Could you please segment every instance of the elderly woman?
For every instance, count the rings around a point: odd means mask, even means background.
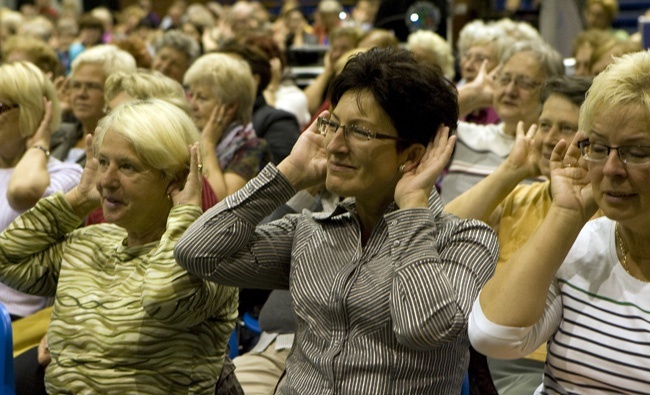
[[[105,81],[111,73],[120,71],[125,72],[136,72],[136,63],[132,55],[112,45],[98,45],[84,51],[72,62],[72,71],[67,83],[66,92],[69,106],[76,121],[64,123],[59,130],[53,133],[51,144],[52,155],[63,161],[77,163],[83,166],[86,160],[84,147],[86,136],[94,133],[100,119],[105,115],[104,88]]]
[[[271,153],[266,141],[257,137],[252,125],[252,114],[255,97],[255,84],[250,67],[246,62],[224,54],[211,53],[200,57],[188,70],[183,81],[189,87],[191,108],[195,125],[202,132],[201,137],[204,150],[203,159],[205,175],[220,200],[240,189],[262,169],[271,159]]]
[[[47,339],[52,360],[46,371],[47,393],[97,393],[107,391],[159,394],[180,393],[214,394],[216,381],[222,368],[227,340],[234,326],[237,302],[236,289],[201,280],[178,266],[172,255],[172,248],[187,226],[200,215],[201,190],[196,129],[188,116],[175,106],[159,100],[137,101],[119,106],[100,122],[95,138],[86,138],[88,160],[80,185],[69,192],[42,200],[12,223],[0,236],[0,279],[8,285],[24,292],[56,297]],[[107,223],[78,229],[83,218],[101,204]]]
[[[571,143],[559,141],[551,156],[551,183],[552,202],[547,214],[537,231],[509,260],[486,285],[475,304],[470,321],[470,338],[474,347],[485,354],[500,358],[518,358],[547,342],[548,353],[541,393],[646,393],[650,383],[647,360],[650,328],[650,278],[649,237],[650,172],[649,95],[650,53],[643,52],[622,56],[595,79],[580,112],[580,131]],[[598,208],[606,217],[589,221]]]
[[[459,220],[444,213],[438,195],[429,195],[453,148],[454,137],[446,137],[457,121],[456,90],[434,66],[420,64],[407,50],[373,49],[352,58],[331,86],[332,113],[323,112],[318,121],[302,134],[290,156],[277,166],[269,165],[243,189],[216,205],[191,226],[176,246],[175,253],[180,264],[199,276],[221,283],[246,287],[290,289],[296,321],[295,342],[286,364],[286,374],[277,386],[277,393],[366,393],[370,394],[459,393],[467,368],[469,354],[465,328],[472,298],[491,275],[497,255],[495,236],[488,226],[476,220]],[[306,211],[263,225],[258,223],[297,192],[324,182],[329,191],[346,197],[331,214],[313,214]]]
[[[49,149],[50,132],[57,127],[60,121],[60,109],[54,86],[47,77],[37,67],[30,63],[17,62],[0,66],[0,230],[5,229],[20,213],[33,207],[40,198],[61,191],[69,191],[77,185],[81,177],[81,169],[78,165],[63,163],[50,156]],[[45,306],[46,297],[29,295],[0,284],[0,303],[5,305],[13,318],[20,318],[36,312]]]
[[[192,64],[200,55],[200,46],[193,38],[178,30],[169,30],[156,40],[153,44],[155,54],[152,63],[152,69],[156,70],[169,77],[181,83],[183,82],[183,76]]]
[[[514,144],[517,124],[523,120],[525,131],[537,121],[541,110],[540,91],[546,79],[564,74],[563,62],[560,54],[540,40],[519,42],[509,47],[503,56],[497,73],[492,80],[485,72],[485,67],[473,81],[459,88],[459,107],[461,115],[465,115],[477,108],[481,108],[491,105],[501,120],[500,124],[481,125],[461,121],[458,128],[456,149],[447,172],[440,185],[443,202],[447,203],[470,188],[496,169],[509,154]]]

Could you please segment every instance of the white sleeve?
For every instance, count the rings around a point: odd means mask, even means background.
[[[499,325],[489,320],[484,314],[479,302],[479,297],[475,301],[470,316],[468,329],[470,341],[473,347],[482,354],[495,358],[504,359],[512,359],[521,358],[531,353],[548,340],[558,328],[562,315],[562,303],[556,281],[551,286],[547,295],[546,306],[542,315],[535,325],[527,327],[514,327]]]

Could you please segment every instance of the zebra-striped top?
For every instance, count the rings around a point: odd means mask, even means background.
[[[212,394],[223,363],[226,342],[233,329],[237,313],[237,289],[207,282],[189,274],[174,262],[172,247],[188,225],[201,214],[200,207],[185,205],[173,208],[168,218],[166,231],[160,241],[133,247],[123,246],[127,231],[115,225],[103,224],[76,229],[81,222],[60,192],[42,200],[32,209],[23,214],[0,234],[0,278],[3,282],[24,292],[47,296],[56,296],[47,337],[52,360],[46,371],[46,387],[49,394],[127,394]]]
[[[296,213],[268,224],[256,226],[262,219],[294,195],[294,189],[273,165],[269,165],[243,188],[208,211],[191,226],[176,246],[175,252],[178,262],[192,273],[224,284],[255,288],[289,288],[297,321],[294,345],[286,365],[286,374],[278,385],[278,394],[459,394],[468,363],[467,320],[473,300],[493,272],[498,253],[495,234],[486,224],[473,220],[460,220],[442,212],[441,201],[435,192],[430,201],[430,209],[397,210],[393,203],[376,227],[365,246],[361,246],[360,230],[352,199],[347,199],[331,214]]]
[[[491,323],[483,314],[478,303],[472,314],[471,334],[473,343],[479,343],[490,347],[479,350],[496,357],[515,357],[524,355],[548,340],[548,351],[542,388],[537,392],[543,394],[648,394],[650,390],[650,283],[643,282],[626,273],[617,257],[615,241],[615,222],[605,217],[601,217],[586,224],[556,275],[556,279],[550,288],[544,314],[534,326],[523,328],[512,328]]]

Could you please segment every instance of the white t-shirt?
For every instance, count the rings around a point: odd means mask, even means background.
[[[561,394],[629,393],[648,393],[650,385],[650,283],[640,281],[627,273],[623,268],[616,254],[615,237],[615,222],[605,217],[601,217],[586,224],[558,272],[548,294],[544,313],[538,322],[530,327],[519,328],[502,326],[492,323],[484,316],[477,299],[470,317],[469,332],[471,342],[478,351],[495,358],[512,358],[523,357],[548,340],[548,350],[543,383],[536,393]]]

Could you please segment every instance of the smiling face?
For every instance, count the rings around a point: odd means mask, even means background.
[[[109,129],[105,134],[102,144],[97,154],[97,159],[99,163],[98,177],[96,186],[101,196],[101,204],[106,222],[115,224],[126,229],[130,236],[134,235],[140,239],[148,239],[147,235],[153,235],[152,241],[157,239],[164,232],[168,215],[172,205],[171,200],[167,198],[167,191],[170,180],[163,178],[161,172],[146,165],[139,158],[132,144],[122,136]]]
[[[493,105],[498,115],[506,124],[514,129],[519,121],[523,120],[527,126],[536,122],[540,112],[540,89],[541,85],[545,79],[545,74],[539,61],[529,52],[520,52],[511,57],[503,66],[499,74],[502,76],[509,76],[511,81],[505,85],[497,84],[495,92]],[[524,87],[514,81],[518,79],[534,83],[534,87],[530,88]]]
[[[604,163],[588,162],[589,174],[593,189],[594,197],[598,205],[607,217],[630,226],[647,227],[650,217],[650,164],[644,164],[634,165],[622,163],[616,150],[611,150],[609,156]],[[614,147],[631,145],[650,146],[649,119],[646,110],[639,106],[633,105],[623,105],[607,109],[597,116],[589,135],[589,141]]]
[[[539,167],[542,175],[549,177],[550,173],[549,163],[551,154],[555,146],[560,139],[564,139],[567,142],[571,142],[578,129],[579,107],[568,99],[560,94],[551,94],[544,103],[542,111],[538,121],[538,129],[535,136],[536,139],[541,140],[541,156],[539,162]]]
[[[385,139],[371,139],[366,141],[352,140],[347,141],[341,127],[335,134],[328,133],[326,137],[327,163],[327,171],[326,186],[328,190],[340,196],[348,197],[355,196],[359,202],[368,202],[380,205],[392,202],[396,184],[401,175],[398,168],[405,161],[406,153],[397,153],[395,140]],[[359,97],[357,91],[349,91],[344,93],[331,115],[332,120],[343,125],[354,125],[373,132],[397,137],[398,133],[392,125],[388,116],[368,91],[362,91]]]
[[[201,84],[197,83],[191,85],[189,90],[190,94],[190,103],[192,111],[192,117],[196,126],[201,131],[207,123],[213,110],[219,103],[215,97],[211,85],[207,84]]]

